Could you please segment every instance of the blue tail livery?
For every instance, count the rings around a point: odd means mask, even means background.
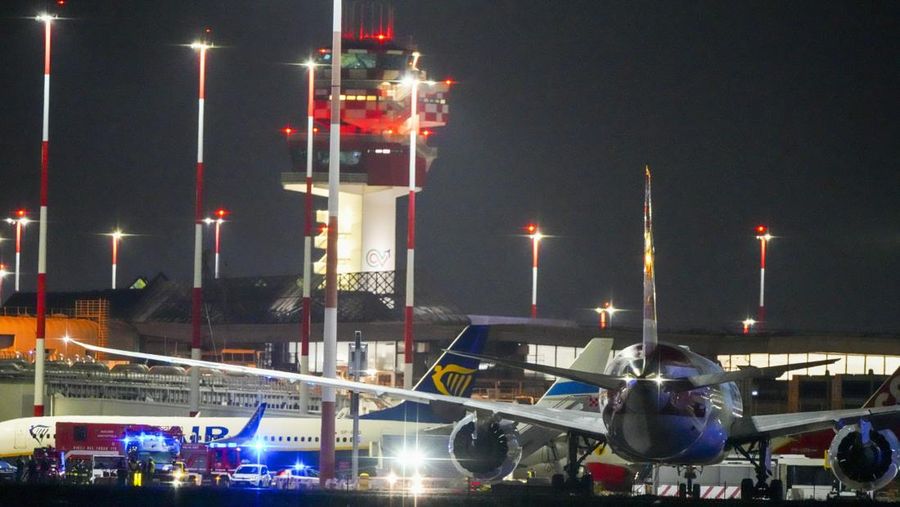
[[[469,325],[458,336],[436,362],[414,387],[415,391],[462,397],[470,397],[480,361],[476,359],[454,355],[449,351],[456,351],[477,354],[482,352],[488,336],[489,325]],[[396,406],[364,415],[362,419],[381,420],[414,421],[432,423],[452,422],[450,417],[445,417],[435,413],[428,404],[405,401]]]
[[[255,437],[261,420],[267,407],[267,403],[263,402],[258,407],[252,416],[248,420],[245,426],[236,434],[232,436],[216,440],[210,443],[210,447],[231,447],[244,445],[248,442],[252,441]]]

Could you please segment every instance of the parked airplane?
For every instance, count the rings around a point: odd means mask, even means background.
[[[255,458],[257,450],[264,452],[271,467],[294,465],[298,460],[314,467],[318,459],[321,420],[317,418],[264,417],[260,408],[249,420],[245,417],[59,416],[21,418],[0,422],[0,457],[31,454],[35,448],[55,446],[55,429],[58,422],[180,427],[187,438],[200,442],[231,443],[237,446],[250,446]],[[367,451],[370,442],[379,441],[384,434],[412,433],[455,421],[443,418],[426,404],[404,401],[396,406],[362,415],[360,419],[360,448]],[[445,352],[412,390],[418,392],[467,397],[471,395],[474,378],[480,361],[449,354]],[[452,343],[448,349],[476,353],[481,352],[487,339],[490,325],[470,325]],[[336,448],[340,451],[349,451],[352,447],[352,420],[339,418],[336,423]]]
[[[837,459],[836,456],[841,456],[840,444],[843,440],[836,439],[834,430],[829,429],[778,438],[772,441],[772,453],[778,455],[783,454],[802,455],[815,459]],[[898,367],[863,404],[861,408],[887,407],[897,405],[900,397],[900,367]],[[848,476],[848,466],[841,466],[834,468],[835,474],[841,482],[852,485],[859,481],[855,477]],[[896,435],[899,426],[895,423],[889,429]],[[834,447],[835,442],[838,447]]]
[[[570,441],[587,438],[606,443],[618,456],[632,462],[683,466],[687,483],[679,487],[684,494],[699,497],[699,486],[692,483],[696,466],[718,464],[733,449],[748,457],[756,468],[757,482],[747,478],[741,485],[742,497],[783,498],[783,486],[779,480],[768,481],[771,468],[771,440],[776,437],[830,428],[840,429],[833,443],[832,467],[854,481],[856,489],[877,489],[889,483],[897,473],[900,451],[896,436],[888,427],[900,414],[900,406],[752,416],[745,416],[736,381],[764,377],[774,378],[792,370],[834,363],[830,360],[725,372],[719,365],[687,349],[657,341],[655,274],[651,202],[651,177],[649,167],[645,170],[643,342],[621,350],[601,374],[473,355],[468,357],[558,376],[593,386],[600,390],[602,410],[598,413],[537,406],[512,404],[357,383],[344,380],[162,356],[82,344],[87,349],[111,354],[192,366],[216,368],[389,396],[468,412],[456,424],[450,438],[451,458],[465,471],[496,468],[519,459],[513,444],[520,424],[532,424],[568,432]],[[570,445],[568,473],[573,480],[578,467],[577,445]]]

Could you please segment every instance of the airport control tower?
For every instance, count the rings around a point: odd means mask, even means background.
[[[429,81],[419,54],[414,48],[397,44],[394,39],[393,9],[388,2],[370,1],[351,2],[343,23],[341,118],[341,167],[338,254],[338,273],[393,272],[396,268],[396,202],[399,197],[408,195],[412,80],[417,80],[418,133],[416,147],[416,191],[421,191],[431,164],[437,156],[437,150],[429,145],[429,136],[447,123],[449,81]],[[313,195],[327,196],[330,108],[329,73],[332,49],[324,47],[316,51],[313,105]],[[288,191],[306,192],[307,132],[287,131],[293,171],[281,174],[283,187]],[[320,233],[313,243],[320,253],[313,256],[315,274],[324,274],[326,234]],[[318,223],[327,223],[327,210],[316,211]]]

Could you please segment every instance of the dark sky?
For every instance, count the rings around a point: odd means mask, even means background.
[[[809,330],[900,331],[900,91],[900,2],[669,2],[397,0],[397,34],[413,37],[432,76],[455,78],[450,124],[433,138],[442,149],[419,200],[417,269],[466,312],[526,315],[530,298],[529,240],[515,235],[531,219],[555,237],[542,243],[539,303],[543,316],[567,318],[612,296],[619,307],[640,307],[642,166],[653,168],[660,327],[666,328],[731,328],[756,306],[758,247],[751,228],[762,220],[778,237],[770,246],[767,303],[773,326]],[[190,281],[196,128],[196,54],[178,44],[192,41],[204,25],[212,26],[216,43],[228,46],[210,55],[206,126],[207,200],[210,210],[222,204],[235,212],[224,230],[223,271],[235,276],[300,272],[303,199],[280,188],[279,175],[290,166],[280,127],[304,124],[305,73],[290,65],[330,42],[330,0],[70,1],[55,29],[52,79],[49,284],[51,290],[95,289],[108,284],[109,239],[98,235],[116,226],[145,235],[127,240],[121,249],[120,281],[162,271],[175,280]],[[29,19],[43,3],[6,0],[0,10],[0,211],[38,207],[42,40],[41,25]],[[26,229],[23,288],[33,291],[36,271],[37,227]],[[3,242],[4,261],[12,262],[13,243]],[[638,311],[616,317],[636,326]]]

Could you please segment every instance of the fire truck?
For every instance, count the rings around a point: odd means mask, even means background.
[[[102,484],[124,483],[124,475],[130,472],[135,463],[143,463],[144,484],[150,484],[156,475],[170,473],[180,454],[183,437],[181,427],[162,427],[146,425],[132,425],[97,423],[69,423],[61,422],[56,425],[56,453],[67,476],[68,482]],[[145,469],[148,463],[153,463],[153,470]]]

